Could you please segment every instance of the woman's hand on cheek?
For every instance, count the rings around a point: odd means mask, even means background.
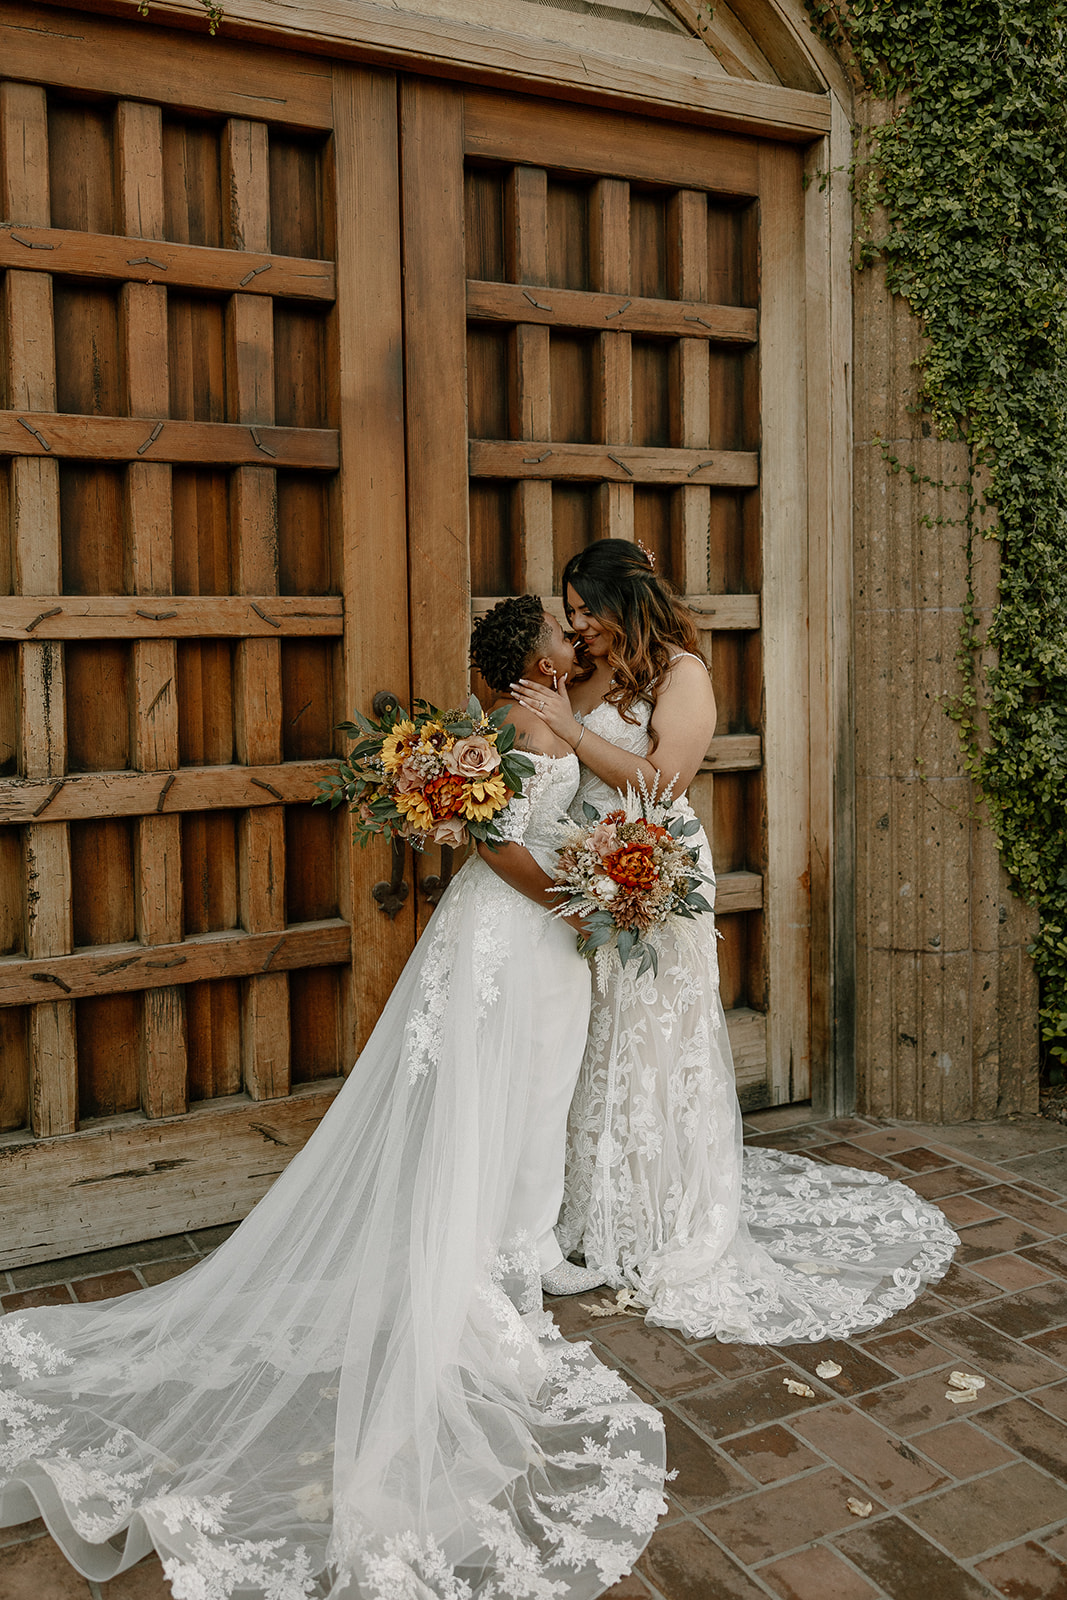
[[[555,689],[523,678],[511,686],[512,696],[516,701],[542,719],[553,732],[573,747],[578,732],[567,689],[567,673],[561,676]]]

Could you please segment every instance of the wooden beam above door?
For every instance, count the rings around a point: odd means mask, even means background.
[[[210,95],[222,110],[276,120],[325,125],[321,55],[500,86],[509,90],[635,108],[777,138],[806,141],[829,132],[829,96],[723,74],[709,51],[707,75],[684,68],[629,59],[436,16],[405,13],[365,0],[315,0],[315,4],[279,7],[275,0],[226,0],[226,38],[188,40],[189,62],[174,60],[179,52],[156,46],[158,20],[203,30],[203,9],[198,0],[174,0],[155,6],[147,23],[136,21],[138,0],[111,0],[118,17],[130,16],[129,51],[117,59],[99,48],[104,33],[113,41],[123,24],[114,18],[87,20],[76,0],[77,11],[59,11],[53,27],[46,16],[35,29],[26,29],[24,7],[5,6],[0,18],[9,31],[0,41],[7,74],[59,82],[77,81],[81,88],[192,105]],[[268,54],[252,41],[309,53],[307,71],[287,80],[285,96],[265,91]],[[240,69],[235,82],[228,73],[216,78],[209,64],[225,51]],[[56,48],[41,51],[41,32],[55,36]],[[243,89],[246,104],[235,105]]]

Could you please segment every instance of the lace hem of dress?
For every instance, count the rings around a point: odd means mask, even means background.
[[[333,1484],[310,1469],[332,1451],[294,1456],[293,1496],[306,1522],[333,1523],[318,1557],[293,1540],[240,1537],[232,1515],[233,1494],[192,1494],[164,1481],[153,1493],[151,1480],[179,1472],[176,1463],[158,1459],[147,1467],[145,1449],[132,1434],[117,1428],[102,1444],[76,1453],[57,1445],[64,1431],[55,1408],[35,1404],[1,1386],[0,1424],[7,1453],[0,1489],[22,1486],[39,1502],[48,1499],[50,1525],[77,1565],[76,1540],[97,1548],[111,1544],[119,1571],[125,1542],[139,1522],[159,1551],[174,1600],[230,1600],[249,1593],[267,1600],[552,1600],[597,1594],[629,1573],[664,1510],[664,1419],[634,1396],[618,1373],[597,1361],[588,1343],[567,1343],[541,1305],[538,1259],[533,1240],[518,1237],[491,1259],[476,1291],[532,1406],[526,1466],[493,1500],[467,1498],[461,1553],[449,1553],[449,1539],[413,1529],[386,1535],[367,1527],[354,1507],[333,1503]],[[14,1316],[0,1320],[0,1364],[27,1382],[71,1365],[66,1354]],[[284,1346],[276,1355],[279,1371],[288,1370]]]

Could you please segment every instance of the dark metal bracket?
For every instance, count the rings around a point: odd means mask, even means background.
[[[405,854],[405,843],[400,837],[394,837],[391,846],[392,852],[391,875],[389,880],[383,880],[373,885],[371,892],[379,907],[390,919],[394,920],[404,905],[410,893],[410,886],[404,878]]]
[[[451,881],[454,862],[454,848],[448,845],[441,845],[441,868],[438,874],[425,876],[421,881],[419,886],[428,903],[433,906],[437,905]]]

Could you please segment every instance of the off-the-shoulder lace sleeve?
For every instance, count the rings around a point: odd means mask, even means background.
[[[524,782],[522,795],[513,797],[508,806],[495,820],[495,824],[503,841],[519,844],[524,843],[534,802],[545,783],[547,775],[553,768],[552,758],[534,752],[529,754],[534,763],[534,771]]]

